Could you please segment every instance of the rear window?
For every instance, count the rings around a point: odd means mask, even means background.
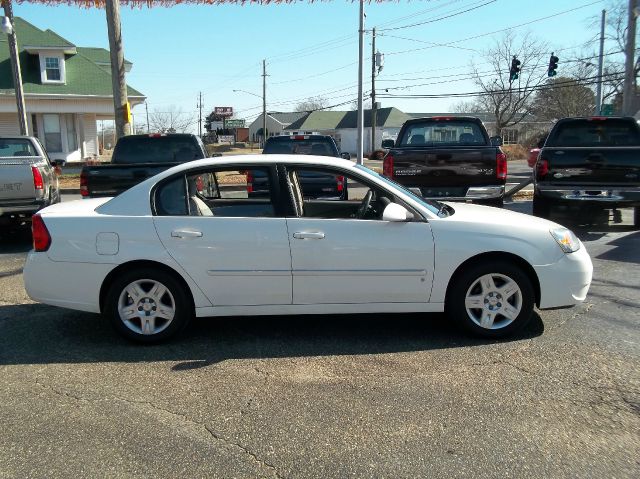
[[[432,121],[434,120],[421,123],[414,123],[409,125],[405,130],[399,142],[399,146],[463,146],[484,145],[488,145],[488,138],[482,127],[478,123],[470,121]]]
[[[311,138],[302,139],[284,138],[285,139],[267,140],[262,154],[294,154],[305,155],[328,156],[335,157],[339,156],[338,152],[332,141],[324,138],[315,139]]]
[[[145,136],[141,137],[125,137],[119,140],[115,148],[112,162],[118,164],[160,163],[185,162],[197,159],[203,158],[203,154],[194,139],[190,137],[178,137],[168,136],[150,137]]]
[[[545,146],[560,147],[596,147],[619,146],[640,146],[640,130],[636,122],[632,120],[611,119],[603,120],[596,120],[580,119],[559,123],[556,127],[547,141]]]
[[[25,139],[0,139],[0,157],[36,156],[39,155],[29,140]]]

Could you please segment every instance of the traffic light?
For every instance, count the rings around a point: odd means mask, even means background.
[[[556,71],[558,67],[558,63],[559,59],[557,56],[554,56],[553,52],[551,53],[548,69],[548,77],[552,77],[556,75],[557,73]]]
[[[515,55],[514,54],[512,61],[510,71],[510,80],[508,81],[512,82],[517,79],[518,79],[521,68],[520,67],[521,63],[522,62],[517,59]]]

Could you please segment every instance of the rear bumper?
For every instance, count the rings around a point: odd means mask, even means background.
[[[576,252],[563,255],[559,261],[550,265],[534,266],[541,286],[539,307],[541,309],[553,309],[574,306],[584,301],[588,292],[591,283],[593,271],[592,261],[583,244]]]
[[[0,216],[19,216],[30,215],[34,214],[38,211],[48,205],[43,201],[39,201],[37,202],[5,204],[0,204]]]
[[[640,187],[634,186],[627,187],[623,186],[597,185],[570,185],[566,186],[548,185],[542,185],[538,184],[535,188],[535,194],[546,199],[562,202],[581,203],[585,202],[601,204],[606,207],[622,206],[635,206],[640,205]]]
[[[467,188],[453,187],[420,187],[419,189],[421,194],[424,198],[449,201],[487,200],[503,198],[505,193],[505,185],[490,185],[488,186],[472,186]]]

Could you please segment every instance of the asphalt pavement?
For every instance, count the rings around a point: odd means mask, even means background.
[[[570,310],[538,311],[528,329],[508,341],[483,341],[462,336],[439,314],[407,314],[225,318],[197,320],[184,335],[169,344],[143,347],[121,340],[99,316],[34,303],[25,295],[21,270],[30,244],[29,234],[11,233],[0,236],[0,363],[0,477],[163,477],[278,478],[557,477],[640,478],[640,233],[630,226],[630,211],[623,211],[622,222],[571,215],[558,219],[575,229],[594,260],[594,280],[586,303]],[[529,201],[509,203],[511,209],[530,213]]]

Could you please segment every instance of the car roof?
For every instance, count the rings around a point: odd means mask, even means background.
[[[337,166],[345,168],[351,168],[355,165],[353,161],[335,157],[308,155],[280,154],[273,154],[265,155],[256,154],[252,155],[233,155],[218,157],[213,157],[197,160],[190,161],[174,167],[167,171],[172,173],[193,168],[208,166],[222,166],[232,164],[244,165],[248,164],[259,165],[270,165],[278,163],[285,164],[302,164],[306,163],[317,166]]]

